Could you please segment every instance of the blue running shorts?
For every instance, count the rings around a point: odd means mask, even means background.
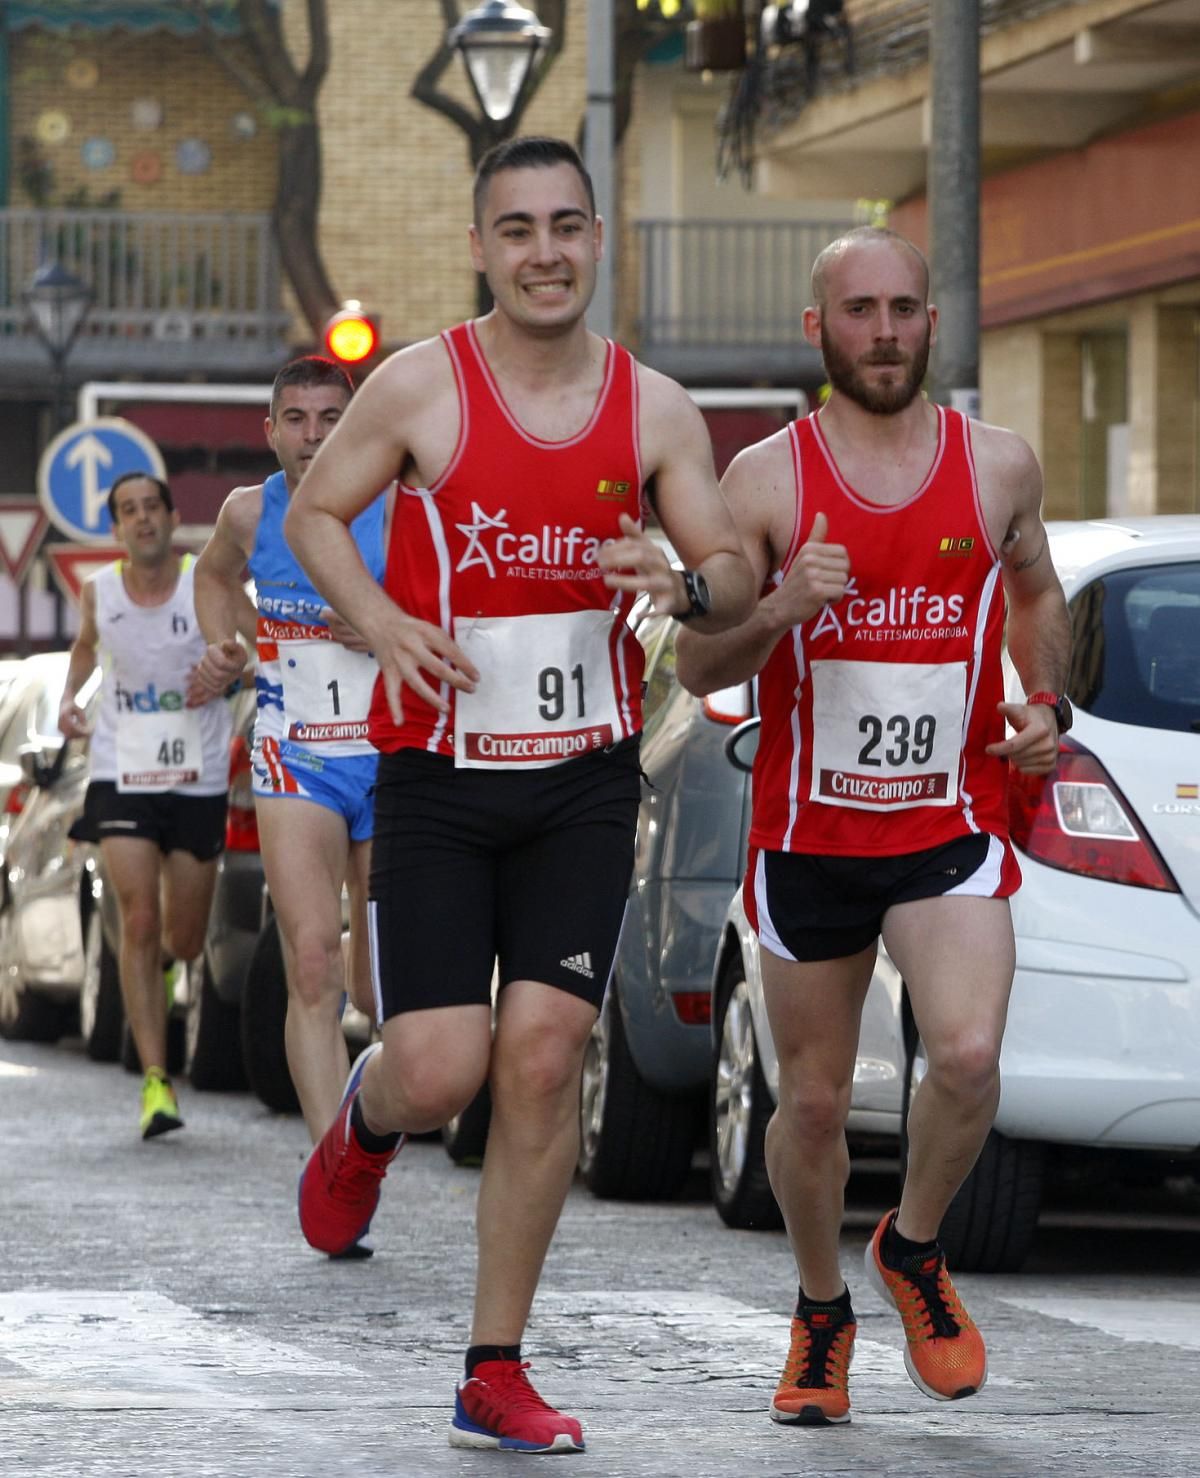
[[[351,842],[369,840],[373,835],[374,791],[378,761],[378,754],[357,755],[325,758],[291,742],[273,737],[255,741],[251,759],[253,793],[256,799],[290,796],[311,801],[345,818]]]

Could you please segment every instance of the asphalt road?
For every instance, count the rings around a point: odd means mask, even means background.
[[[949,1405],[928,1401],[905,1376],[900,1323],[864,1283],[860,1260],[869,1229],[895,1197],[895,1172],[878,1164],[855,1174],[842,1256],[860,1324],[852,1381],[853,1423],[841,1429],[779,1428],[765,1414],[785,1351],[795,1274],[781,1234],[733,1233],[721,1225],[700,1191],[677,1204],[636,1206],[594,1201],[581,1186],[571,1193],[524,1347],[540,1390],[584,1422],[588,1452],[563,1458],[452,1452],[445,1434],[466,1333],[473,1268],[471,1231],[477,1171],[453,1167],[435,1142],[408,1145],[388,1176],[371,1262],[334,1265],[304,1246],[295,1221],[295,1186],[307,1148],[302,1122],[271,1115],[247,1095],[182,1094],[187,1129],[145,1145],[136,1135],[138,1082],[117,1068],[91,1064],[72,1043],[49,1049],[0,1043],[0,1475],[186,1475],[193,1477],[479,1474],[521,1463],[551,1463],[579,1477],[727,1478],[731,1475],[1182,1475],[1200,1472],[1200,1194],[1190,1182],[1163,1192],[1060,1190],[1022,1275],[959,1277],[958,1287],[989,1342],[991,1378],[978,1397]]]

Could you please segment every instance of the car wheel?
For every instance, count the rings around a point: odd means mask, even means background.
[[[277,918],[272,914],[265,923],[257,941],[248,968],[240,1012],[242,1057],[246,1078],[251,1089],[267,1107],[281,1113],[298,1113],[300,1105],[287,1062],[285,1039],[287,1003],[287,985]]]
[[[627,1039],[615,979],[585,1048],[581,1082],[579,1172],[596,1197],[635,1200],[671,1199],[679,1194],[690,1171],[696,1132],[696,1103],[693,1097],[663,1095],[646,1083],[637,1070]]]
[[[779,1229],[784,1222],[768,1180],[765,1151],[765,1131],[775,1109],[762,1070],[741,954],[737,954],[725,966],[718,989],[715,1046],[711,1079],[710,1156],[712,1195],[717,1211],[728,1226],[746,1229]]]
[[[67,1011],[60,1003],[38,994],[27,988],[15,966],[9,966],[0,971],[0,1036],[7,1040],[46,1043],[56,1042],[65,1032]]]
[[[482,1163],[487,1141],[491,1115],[490,1089],[486,1082],[468,1106],[441,1129],[441,1139],[447,1153],[453,1162],[460,1165],[478,1165]]]
[[[217,994],[207,956],[203,955],[189,964],[189,985],[185,1023],[185,1071],[193,1087],[199,1091],[237,1090],[247,1086],[242,1057],[239,1008],[224,1001]]]
[[[952,1270],[1001,1273],[1019,1271],[1033,1245],[1043,1193],[1046,1147],[1041,1142],[1013,1139],[991,1129],[974,1167],[947,1208],[938,1236]],[[925,1071],[926,1059],[920,1038],[914,1034],[906,1054],[905,1103],[910,1104]],[[906,1115],[901,1134],[900,1154],[902,1183],[907,1170],[909,1141]]]
[[[105,938],[101,907],[90,906],[84,932],[84,971],[80,989],[79,1007],[80,1031],[87,1054],[92,1060],[106,1062],[116,1061],[121,1052],[124,1015],[118,964]]]

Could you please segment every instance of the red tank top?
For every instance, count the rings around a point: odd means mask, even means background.
[[[446,470],[429,490],[401,486],[393,519],[384,584],[387,592],[406,612],[445,630],[466,650],[481,673],[477,691],[469,697],[443,686],[452,711],[445,717],[406,687],[402,695],[404,722],[396,727],[378,681],[368,722],[371,741],[384,752],[416,747],[456,757],[457,764],[485,768],[541,768],[634,735],[641,727],[642,648],[626,623],[633,596],[607,588],[596,558],[603,543],[622,537],[618,516],[642,517],[636,365],[626,349],[608,342],[603,383],[588,424],[566,441],[546,442],[525,431],[509,408],[483,354],[472,323],[442,334],[456,378],[460,411],[459,440]]]
[[[933,847],[975,831],[1007,838],[1007,761],[986,756],[985,745],[1003,739],[1001,652],[1004,611],[999,559],[982,516],[967,419],[939,407],[937,449],[927,479],[908,500],[892,507],[875,503],[844,481],[814,415],[789,427],[796,487],[795,533],[782,570],[789,569],[819,510],[827,513],[829,540],[848,547],[851,575],[845,596],[781,638],[759,676],[762,738],[754,767],[751,842],[762,849],[838,855],[896,855]]]

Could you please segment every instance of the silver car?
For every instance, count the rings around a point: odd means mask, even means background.
[[[746,779],[731,769],[723,749],[732,727],[753,711],[750,683],[697,700],[675,682],[675,620],[650,613],[634,624],[646,653],[644,724],[641,758],[644,777],[632,884],[613,978],[585,1053],[581,1099],[581,1174],[597,1196],[636,1199],[670,1198],[682,1188],[704,1128],[705,1091],[710,1069],[711,963],[719,942],[729,897],[744,869],[749,800]]]

